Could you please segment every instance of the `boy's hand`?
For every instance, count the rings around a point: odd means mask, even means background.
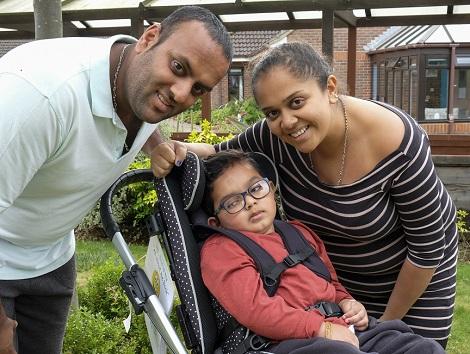
[[[319,335],[328,339],[344,341],[353,345],[357,348],[359,348],[359,341],[356,335],[343,325],[331,323],[332,322],[323,322],[321,326],[319,331]],[[331,326],[331,330],[329,331],[326,330],[326,326]]]
[[[176,141],[168,141],[158,145],[152,150],[151,155],[151,165],[153,172],[156,177],[164,177],[170,173],[174,165],[179,166],[183,161],[186,157],[187,149],[186,145],[180,142]]]
[[[354,326],[354,328],[360,331],[367,329],[368,325],[368,316],[365,307],[359,302],[355,300],[351,299],[343,299],[339,304],[344,313],[342,317],[347,323]]]

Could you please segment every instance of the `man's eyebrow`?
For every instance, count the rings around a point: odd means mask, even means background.
[[[191,66],[189,62],[186,57],[182,57],[178,59],[185,68],[190,76],[193,74]],[[211,92],[213,88],[199,82],[197,82],[198,85],[203,88],[203,90],[207,92]]]

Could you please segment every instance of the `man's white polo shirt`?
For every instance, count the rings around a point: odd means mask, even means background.
[[[111,46],[115,41],[135,42],[134,38],[126,36],[115,36],[108,39],[78,38],[65,38],[32,42],[14,49],[0,59],[0,279],[21,279],[35,277],[51,271],[66,263],[73,255],[75,248],[73,230],[111,184],[122,174],[157,126],[144,123],[141,128],[129,153],[121,156],[127,130],[113,111],[109,73],[109,55]]]

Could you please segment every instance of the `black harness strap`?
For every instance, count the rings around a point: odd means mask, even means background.
[[[317,275],[323,278],[329,282],[331,282],[331,275],[328,269],[311,245],[297,228],[290,224],[279,220],[275,220],[274,225],[276,230],[283,240],[285,246],[289,253],[289,256],[303,253],[308,249],[312,250],[312,252],[309,256],[306,262],[301,263],[308,268]]]

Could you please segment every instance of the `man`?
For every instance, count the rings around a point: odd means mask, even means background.
[[[211,12],[199,7],[189,6],[178,9],[160,24],[152,24],[138,40],[128,36],[115,36],[107,39],[67,38],[37,41],[16,48],[0,59],[0,171],[0,298],[8,316],[17,321],[18,353],[60,353],[75,276],[73,228],[77,225],[111,184],[119,177],[141,149],[150,154],[160,137],[155,131],[157,123],[186,109],[201,95],[211,90],[227,72],[232,54],[229,35],[219,20]]]

